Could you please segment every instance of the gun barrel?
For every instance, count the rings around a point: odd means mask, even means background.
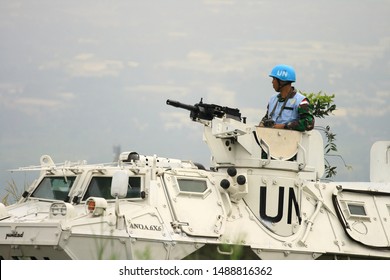
[[[169,105],[180,108],[190,111],[190,118],[194,121],[204,120],[209,121],[213,120],[214,117],[222,118],[223,116],[241,121],[241,115],[238,109],[227,107],[223,107],[219,105],[203,103],[201,98],[200,102],[194,105],[189,105],[181,103],[180,102],[168,99],[166,102],[167,105]]]
[[[191,105],[184,104],[180,102],[168,99],[166,102],[167,105],[170,105],[176,107],[185,109],[191,111],[195,111],[198,109],[195,106]]]

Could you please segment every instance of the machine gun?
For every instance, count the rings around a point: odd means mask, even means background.
[[[167,99],[166,104],[169,105],[180,108],[185,109],[190,111],[190,117],[194,122],[198,119],[203,120],[211,120],[215,117],[221,118],[224,116],[240,121],[241,121],[241,115],[240,110],[236,108],[224,107],[219,105],[203,103],[202,98],[201,98],[200,102],[193,105],[189,105],[181,103],[177,101]]]

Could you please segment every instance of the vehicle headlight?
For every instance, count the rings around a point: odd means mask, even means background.
[[[61,218],[66,218],[73,217],[74,215],[74,208],[71,204],[63,202],[54,202],[56,203],[52,203],[50,207],[50,218],[56,219]]]
[[[107,202],[104,198],[96,197],[91,197],[87,199],[86,204],[87,213],[90,213],[94,215],[94,216],[98,216],[103,215],[107,207]]]

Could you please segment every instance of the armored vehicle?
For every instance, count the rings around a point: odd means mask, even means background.
[[[110,164],[88,164],[84,162],[67,162],[57,165],[48,154],[41,157],[39,166],[17,169],[22,170],[40,170],[40,176],[24,193],[19,201],[9,206],[0,204],[0,259],[233,259],[390,259],[390,141],[378,141],[371,148],[370,182],[326,182],[321,180],[324,173],[324,155],[322,135],[316,130],[305,132],[259,127],[247,124],[238,109],[200,102],[194,105],[188,105],[167,99],[167,104],[190,111],[190,119],[204,126],[203,138],[211,152],[210,169],[191,161],[141,154],[135,151],[121,153],[118,162]]]

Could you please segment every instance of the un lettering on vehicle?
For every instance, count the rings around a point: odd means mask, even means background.
[[[301,224],[301,214],[299,201],[297,197],[296,188],[292,187],[288,187],[280,186],[277,188],[272,188],[264,186],[260,186],[259,209],[259,215],[262,220],[268,221],[272,223],[277,223],[284,222],[290,225],[293,223],[295,216],[298,220],[298,223]]]

